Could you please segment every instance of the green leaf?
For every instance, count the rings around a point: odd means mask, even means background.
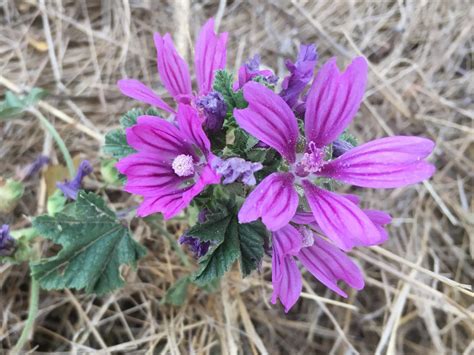
[[[266,229],[261,223],[257,222],[256,223],[244,224],[239,224],[239,237],[241,252],[241,258],[240,263],[242,274],[247,277],[251,272],[257,268],[264,255],[263,241],[266,239]]]
[[[42,288],[49,289],[62,289],[66,288],[83,289],[88,293],[103,294],[123,286],[124,282],[120,272],[121,266],[125,264],[135,267],[137,260],[145,254],[146,250],[139,244],[133,240],[127,227],[123,226],[116,217],[114,212],[107,207],[104,200],[98,195],[81,191],[75,203],[71,204],[67,214],[59,213],[54,216],[39,216],[33,222],[33,226],[41,235],[57,244],[61,245],[62,249],[54,256],[31,264],[32,276],[39,281]]]
[[[199,285],[206,284],[222,276],[231,268],[234,263],[240,256],[240,250],[237,223],[236,219],[232,218],[228,225],[228,227],[225,231],[223,237],[222,235],[223,240],[213,247],[199,262],[200,266],[199,270],[196,273],[193,278],[193,282]]]
[[[177,306],[181,306],[186,301],[186,297],[189,286],[191,282],[189,275],[178,279],[175,284],[168,289],[163,299],[162,298],[162,303],[169,304]]]
[[[232,216],[230,216],[225,213],[216,213],[216,214],[208,216],[207,221],[201,224],[197,224],[190,229],[187,233],[188,235],[196,237],[203,241],[221,241],[224,239],[225,233],[232,218]]]
[[[133,148],[128,145],[126,138],[125,132],[121,129],[116,129],[111,131],[106,135],[105,139],[105,143],[103,147],[103,152],[117,159],[120,159],[136,152]]]
[[[225,70],[216,71],[213,87],[214,90],[222,94],[227,106],[227,110],[228,114],[232,114],[234,108],[244,108],[248,106],[248,104],[244,99],[242,90],[234,91],[233,88],[233,74]]]
[[[128,111],[128,112],[121,116],[120,121],[121,126],[125,129],[131,127],[137,123],[137,118],[142,115],[144,115],[144,111],[143,110],[138,108],[135,108]]]
[[[8,90],[5,94],[5,100],[2,102],[0,102],[0,120],[8,119],[12,117],[21,113],[29,107],[35,104],[47,95],[47,93],[45,90],[38,88],[34,88],[25,96],[20,98],[19,96]]]
[[[211,215],[205,223],[199,224],[190,229],[187,234],[199,238],[203,241],[213,240],[218,242],[209,251],[205,256],[200,259],[200,267],[194,276],[193,280],[196,284],[201,285],[212,281],[220,277],[229,270],[236,260],[240,259],[241,270],[243,275],[246,276],[256,269],[264,254],[263,244],[266,237],[266,231],[263,225],[258,222],[246,224],[240,224],[236,215],[235,207],[229,207],[227,213],[221,212],[217,214]]]

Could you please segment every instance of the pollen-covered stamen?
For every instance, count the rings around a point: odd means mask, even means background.
[[[184,177],[185,177],[193,175],[195,171],[194,167],[193,158],[191,155],[181,154],[174,159],[172,163],[172,167],[177,176]]]
[[[310,142],[308,146],[307,153],[306,151],[301,159],[297,164],[296,169],[296,174],[303,177],[311,174],[318,173],[326,163],[324,159],[325,158],[326,152],[324,148],[318,148],[314,142]]]

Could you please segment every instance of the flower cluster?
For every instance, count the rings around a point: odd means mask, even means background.
[[[260,56],[255,56],[238,70],[235,82],[225,81],[233,75],[225,75],[227,33],[215,34],[212,18],[201,28],[195,47],[195,75],[198,85],[193,89],[189,68],[174,46],[170,36],[155,34],[158,73],[174,104],[170,104],[138,80],[124,79],[117,83],[123,94],[161,110],[164,117],[146,115],[138,117],[136,124],[126,129],[126,142],[136,152],[120,159],[116,167],[126,178],[124,191],[143,196],[143,200],[137,212],[140,217],[162,212],[166,219],[174,217],[190,206],[199,210],[216,211],[220,203],[230,200],[237,205],[235,218],[241,226],[263,223],[271,240],[273,303],[279,299],[287,311],[295,304],[302,290],[300,264],[323,284],[343,297],[348,297],[338,284],[339,279],[358,290],[364,287],[363,271],[345,254],[355,247],[379,245],[389,237],[384,227],[392,221],[390,215],[382,211],[363,209],[357,196],[337,193],[334,188],[343,184],[372,188],[397,188],[429,179],[435,168],[424,159],[434,150],[434,143],[429,139],[407,136],[397,136],[377,139],[357,146],[346,130],[356,115],[363,99],[368,73],[367,60],[362,57],[355,58],[343,72],[339,71],[335,57],[323,64],[314,75],[318,57],[315,45],[301,45],[295,62],[287,60],[288,75],[280,82],[271,70],[260,68]],[[218,248],[225,248],[227,235],[216,236],[217,227],[210,233],[219,241],[209,244],[210,239],[199,240],[203,227],[195,234],[187,234],[179,241],[189,245],[198,257],[204,258]],[[243,255],[252,248],[239,238]],[[232,225],[232,218],[228,217],[226,226]]]

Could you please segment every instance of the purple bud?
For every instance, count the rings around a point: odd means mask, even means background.
[[[188,245],[189,249],[192,251],[196,258],[199,258],[205,255],[208,251],[211,244],[211,242],[209,241],[201,241],[200,239],[190,236],[186,234],[183,234],[178,240],[181,245]]]
[[[344,140],[338,139],[337,140],[333,142],[332,149],[332,158],[336,158],[342,155],[346,152],[355,147],[350,143]]]
[[[280,94],[290,107],[294,107],[297,102],[299,96],[313,77],[314,70],[317,60],[317,56],[316,47],[313,45],[301,45],[296,62],[294,63],[289,60],[285,62],[287,68],[290,72],[289,76],[285,77],[282,83],[282,90]]]
[[[227,106],[223,97],[219,92],[212,91],[208,94],[198,99],[197,99],[196,103],[199,108],[202,109],[206,117],[205,123],[204,124],[206,129],[210,131],[215,132],[221,129],[227,112]]]
[[[22,181],[32,177],[38,173],[45,166],[49,164],[50,160],[47,156],[41,155],[39,155],[32,163],[23,168],[21,172],[19,174]]]
[[[62,191],[65,196],[73,200],[76,200],[84,177],[92,173],[93,169],[89,162],[85,160],[81,162],[75,177],[71,181],[67,181],[67,180],[63,183],[56,183],[57,187]]]
[[[278,81],[278,77],[270,70],[260,70],[260,56],[257,54],[241,66],[238,73],[238,81],[234,83],[233,89],[236,90],[240,89],[249,81],[258,76],[262,77],[266,83],[271,84],[276,84]]]
[[[256,184],[256,180],[254,176],[254,173],[262,169],[263,165],[260,163],[249,162],[244,160],[245,159],[235,157],[224,160],[216,157],[211,163],[211,165],[216,172],[224,178],[223,184],[229,184],[234,182],[238,179],[248,186],[252,186]]]
[[[10,256],[14,254],[15,253],[16,245],[16,240],[10,235],[10,231],[9,226],[5,224],[0,229],[0,256]]]

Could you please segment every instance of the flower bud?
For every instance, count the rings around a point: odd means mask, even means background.
[[[108,159],[102,161],[100,170],[104,182],[111,185],[119,185],[121,184],[119,172],[118,171],[115,167],[115,165],[117,161],[114,159]]]

